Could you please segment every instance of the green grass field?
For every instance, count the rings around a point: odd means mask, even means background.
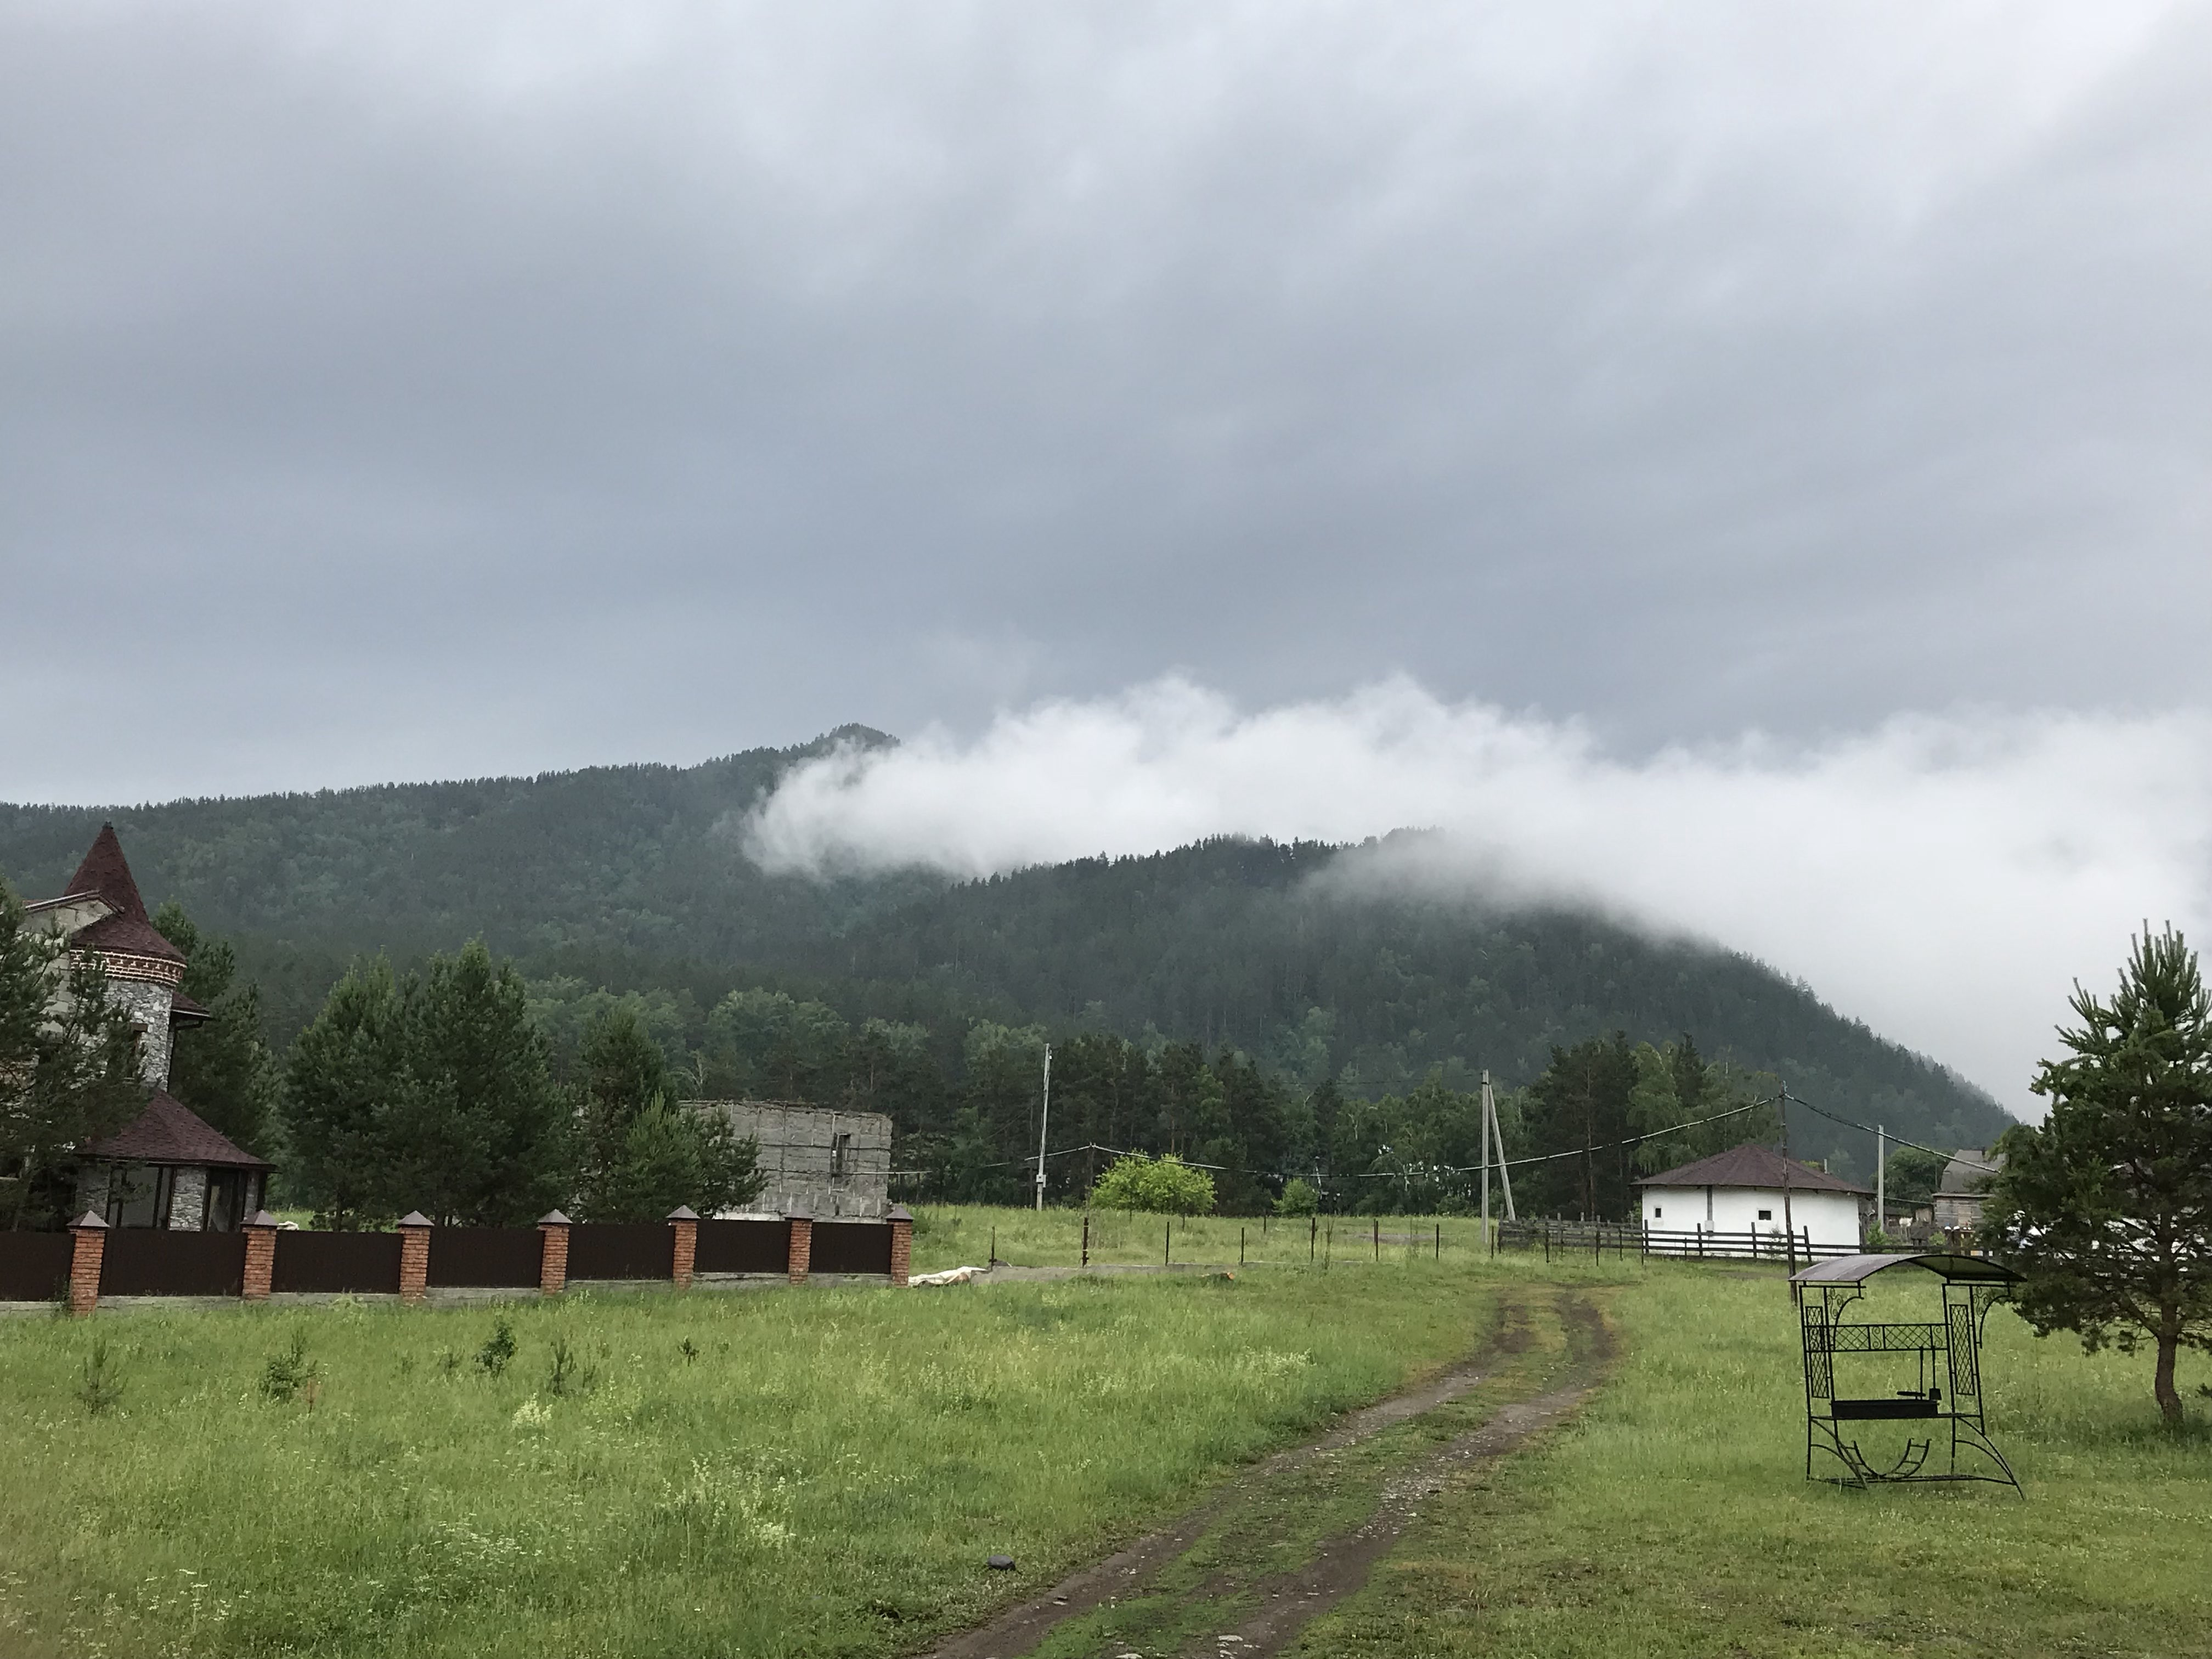
[[[1312,1656],[2156,1655],[2212,1654],[2212,1435],[2164,1433],[2149,1396],[2148,1362],[2033,1339],[2002,1309],[1990,1319],[1989,1420],[2028,1487],[1844,1492],[1805,1484],[1795,1319],[1778,1274],[1749,1268],[1486,1259],[1446,1221],[1443,1261],[1402,1242],[1376,1264],[1367,1229],[1327,1270],[1258,1265],[1236,1277],[1124,1277],[936,1290],[586,1294],[499,1308],[132,1310],[82,1322],[35,1316],[0,1321],[0,1653],[12,1659],[220,1656],[886,1656],[921,1649],[1180,1510],[1237,1468],[1482,1343],[1501,1320],[1522,1331],[1474,1393],[1342,1453],[1255,1483],[1152,1580],[1052,1637],[1043,1659],[1190,1651],[1232,1623],[1238,1598],[1351,1524],[1413,1460],[1565,1372],[1560,1296],[1598,1303],[1620,1338],[1616,1370],[1575,1423],[1455,1479],[1430,1500],[1366,1588],[1310,1626],[1296,1650]],[[998,1225],[1001,1256],[1050,1266],[1066,1217],[967,1212],[925,1217],[918,1267],[977,1260],[970,1229]],[[315,1377],[277,1400],[262,1384],[298,1337]],[[119,1398],[92,1411],[85,1366],[104,1342]],[[516,1350],[495,1373],[477,1360],[504,1316]],[[2198,1356],[2183,1376],[2193,1403],[2212,1372]],[[1003,1549],[1020,1570],[994,1575],[982,1558]],[[1191,1236],[1234,1246],[1236,1222]],[[1383,1223],[1407,1241],[1435,1223]]]
[[[1803,1402],[1794,1315],[1780,1279],[1685,1267],[1656,1267],[1613,1293],[1609,1305],[1627,1353],[1616,1376],[1571,1427],[1449,1494],[1377,1573],[1368,1591],[1311,1626],[1297,1652],[1310,1656],[2008,1656],[2212,1654],[2212,1437],[2202,1425],[2178,1437],[2159,1426],[2147,1356],[2085,1358],[2071,1339],[2038,1340],[2002,1307],[1990,1315],[1985,1352],[1988,1424],[2027,1488],[2026,1500],[1993,1486],[1843,1491],[1804,1482]],[[1885,1297],[1895,1318],[1929,1316],[1893,1273]],[[2185,1390],[2212,1379],[2199,1355],[2184,1370]]]
[[[1252,1273],[1234,1282],[1183,1277],[929,1291],[635,1291],[497,1308],[133,1310],[79,1322],[33,1316],[0,1322],[0,1652],[16,1656],[297,1655],[517,1656],[892,1654],[959,1625],[1191,1497],[1213,1476],[1473,1346],[1491,1306],[1477,1273],[1402,1261],[1381,1270]],[[284,1401],[263,1397],[264,1371],[298,1334],[319,1378]],[[85,1365],[103,1342],[121,1397],[97,1415],[84,1402]],[[518,1346],[496,1375],[476,1361],[504,1310]],[[556,1342],[574,1357],[561,1392],[552,1383]],[[1015,1576],[984,1568],[994,1551],[1018,1558]]]
[[[1324,1217],[1310,1228],[1306,1218],[1209,1217],[1175,1218],[1097,1211],[1089,1215],[1090,1260],[1095,1265],[1161,1265],[1164,1261],[1214,1266],[1357,1264],[1421,1259],[1472,1264],[1484,1255],[1481,1224],[1475,1219],[1429,1216]],[[964,1265],[985,1266],[994,1244],[999,1259],[1024,1267],[1073,1267],[1082,1260],[1085,1217],[1076,1210],[1051,1208],[1040,1212],[1003,1206],[916,1206],[913,1266],[920,1273]]]

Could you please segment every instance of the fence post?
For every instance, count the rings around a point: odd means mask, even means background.
[[[1441,1257],[1441,1226],[1439,1222],[1435,1227],[1435,1246],[1434,1259],[1440,1263]]]
[[[556,1208],[548,1212],[537,1224],[541,1233],[541,1261],[540,1294],[548,1297],[561,1295],[565,1291],[571,1219]]]
[[[794,1286],[805,1285],[808,1278],[811,1262],[811,1213],[802,1205],[793,1205],[786,1212],[788,1224],[787,1267],[788,1282]]]
[[[1373,1220],[1372,1224],[1374,1259],[1379,1263],[1379,1213]]]
[[[913,1218],[910,1212],[902,1206],[895,1206],[887,1214],[890,1229],[890,1276],[893,1285],[904,1286],[910,1283],[911,1248]],[[1085,1215],[1086,1237],[1088,1218]]]
[[[431,1221],[416,1210],[400,1219],[398,1224],[401,1236],[401,1249],[399,1293],[403,1303],[420,1303],[426,1297]]]
[[[1166,1218],[1164,1244],[1164,1267],[1171,1264],[1172,1236],[1172,1216]]]
[[[259,1210],[244,1224],[245,1247],[241,1299],[249,1302],[265,1301],[271,1293],[276,1237],[278,1223],[266,1210]]]
[[[1318,1212],[1310,1218],[1310,1240],[1309,1260],[1310,1265],[1316,1258],[1319,1231]]]
[[[1240,1224],[1240,1245],[1239,1263],[1240,1267],[1245,1265],[1246,1258],[1246,1240],[1247,1228]]]
[[[1089,1254],[1091,1216],[1087,1209],[1082,1217],[1082,1236],[1080,1258],[1080,1265],[1087,1269]]]
[[[72,1316],[86,1316],[93,1312],[98,1303],[104,1254],[105,1234],[109,1226],[100,1216],[88,1209],[86,1213],[70,1224],[72,1251],[68,1290],[68,1306]]]
[[[666,1217],[674,1230],[672,1256],[672,1283],[677,1289],[689,1289],[693,1279],[696,1259],[698,1215],[688,1206],[680,1206]]]

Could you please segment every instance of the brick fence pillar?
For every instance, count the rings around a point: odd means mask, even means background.
[[[904,1286],[909,1285],[913,1222],[911,1213],[902,1206],[896,1206],[888,1212],[888,1219],[891,1229],[890,1261],[890,1279],[895,1285]]]
[[[402,1240],[399,1294],[404,1303],[418,1303],[425,1298],[427,1289],[431,1222],[419,1212],[411,1212],[398,1223]]]
[[[556,1208],[543,1218],[538,1224],[541,1233],[541,1294],[550,1297],[565,1292],[571,1219]]]
[[[667,1218],[674,1229],[672,1279],[677,1289],[688,1288],[693,1280],[699,1217],[687,1205],[672,1211]]]
[[[246,1244],[241,1298],[249,1302],[265,1301],[271,1293],[277,1222],[266,1210],[257,1211],[244,1228]]]
[[[787,1270],[789,1282],[793,1285],[803,1285],[808,1278],[811,1261],[811,1215],[804,1206],[795,1206],[787,1212],[788,1225]]]
[[[89,1210],[70,1226],[72,1236],[72,1253],[68,1293],[70,1312],[76,1316],[89,1315],[98,1304],[106,1224],[99,1214]]]

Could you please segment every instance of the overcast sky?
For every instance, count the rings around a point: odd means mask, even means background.
[[[0,799],[122,800],[708,756],[860,720],[960,753],[1044,708],[1123,711],[1186,682],[1255,719],[1411,686],[1444,711],[1495,711],[1631,769],[1753,741],[1779,776],[1918,720],[1966,732],[2180,730],[2212,704],[2212,8],[2163,4],[1422,3],[584,5],[0,3]],[[2203,840],[2195,865],[2139,872],[2135,911],[2201,901]],[[2076,784],[2058,759],[2028,794]]]

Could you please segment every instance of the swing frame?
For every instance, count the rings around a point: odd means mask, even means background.
[[[1891,1255],[1858,1255],[1814,1264],[1789,1280],[1800,1317],[1807,1408],[1806,1478],[1857,1490],[1884,1484],[1980,1482],[2006,1486],[2026,1496],[2008,1462],[1987,1434],[1984,1414],[1981,1351],[1983,1330],[1990,1305],[2008,1297],[2021,1275],[1999,1263],[1978,1256],[1932,1252]],[[1842,1315],[1875,1275],[1902,1267],[1923,1269],[1938,1278],[1941,1319],[1924,1322],[1846,1321]],[[1917,1385],[1886,1395],[1840,1392],[1836,1378],[1839,1357],[1913,1358]],[[1875,1420],[1926,1424],[1926,1437],[1908,1437],[1905,1451],[1892,1467],[1881,1468],[1869,1461],[1845,1425]],[[1816,1460],[1825,1456],[1843,1466],[1840,1474],[1815,1474]]]

